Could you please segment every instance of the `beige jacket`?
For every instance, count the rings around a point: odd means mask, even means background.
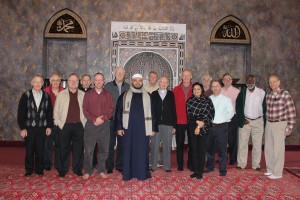
[[[59,126],[61,130],[63,128],[66,121],[67,116],[68,112],[70,98],[69,96],[69,92],[68,88],[58,93],[55,103],[54,108],[53,114],[54,120],[54,124]],[[83,113],[83,109],[82,109],[84,94],[86,94],[82,91],[78,90],[78,99],[80,110],[80,119],[84,128],[86,121],[86,119]]]

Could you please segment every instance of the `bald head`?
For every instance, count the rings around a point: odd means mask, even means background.
[[[280,81],[278,76],[276,75],[271,75],[269,79],[269,85],[273,92],[274,91],[278,91],[280,88]]]

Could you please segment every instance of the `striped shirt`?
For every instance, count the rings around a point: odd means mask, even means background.
[[[294,104],[292,99],[288,91],[281,89],[280,90],[275,92],[273,91],[267,94],[266,99],[267,110],[266,113],[266,118],[267,120],[272,122],[277,121],[287,121],[288,128],[291,130],[296,122],[296,112]]]

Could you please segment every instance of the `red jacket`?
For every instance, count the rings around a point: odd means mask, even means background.
[[[50,85],[44,89],[45,93],[46,91],[50,96],[52,104],[52,108],[54,109],[54,106],[56,98],[55,94],[52,92],[52,86]],[[59,87],[59,92],[63,90],[64,90],[64,88],[60,86]]]
[[[191,97],[192,95],[192,83],[190,83],[190,89],[188,93],[187,98],[185,98],[185,96],[184,92],[182,88],[183,87],[183,83],[182,82],[177,86],[175,87],[173,91],[175,99],[176,110],[177,116],[177,124],[187,124],[187,118],[186,107],[186,103],[187,99]]]

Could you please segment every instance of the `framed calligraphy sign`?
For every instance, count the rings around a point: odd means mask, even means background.
[[[231,15],[228,16],[222,19],[216,24],[211,33],[210,40],[211,43],[217,43],[236,44],[251,44],[251,41],[250,34],[247,28],[242,21],[241,21],[237,18]]]
[[[68,9],[63,9],[55,14],[55,15],[51,17],[47,24],[45,31],[44,37],[47,38],[87,38],[87,33],[86,28],[82,20],[77,14],[72,11]]]

